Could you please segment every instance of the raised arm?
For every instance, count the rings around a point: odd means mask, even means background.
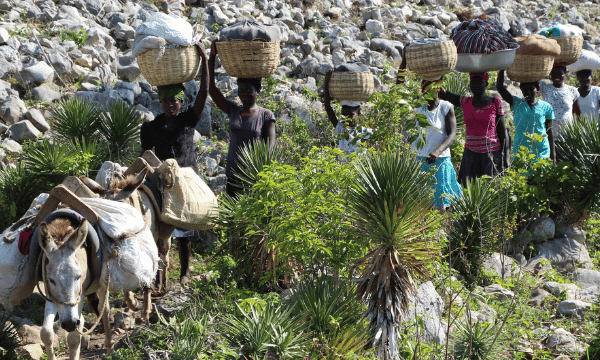
[[[323,91],[324,99],[324,106],[329,119],[335,129],[337,127],[338,121],[337,117],[331,105],[331,96],[329,90],[329,84],[332,74],[331,70],[326,73],[324,84],[324,93]]]
[[[496,129],[497,135],[502,147],[503,161],[503,165],[504,169],[510,168],[510,148],[508,132],[506,127],[504,115],[496,114]]]
[[[213,41],[211,45],[211,51],[210,56],[208,60],[209,78],[209,92],[211,97],[220,110],[227,114],[229,113],[229,105],[227,101],[221,92],[216,86],[215,79],[215,73],[214,69],[215,65],[215,61],[217,53],[216,41]]]
[[[438,148],[431,153],[429,155],[427,159],[428,164],[432,164],[435,163],[442,152],[451,146],[455,140],[457,130],[455,112],[453,106],[448,112],[445,117],[445,126],[447,134],[446,138]]]
[[[512,109],[514,102],[513,95],[509,92],[505,86],[504,81],[504,76],[505,70],[499,70],[497,78],[496,87],[499,93],[504,100],[509,104]]]
[[[406,71],[407,65],[406,61],[406,57],[403,53],[402,60],[402,61],[398,69],[396,81],[397,86],[398,85],[403,85],[405,81]]]
[[[208,91],[208,70],[206,54],[202,46],[199,44],[197,45],[201,58],[201,79],[200,88],[193,107],[194,112],[199,120],[201,116],[206,104]]]
[[[440,99],[448,101],[454,105],[455,107],[459,107],[461,106],[460,101],[460,95],[454,94],[450,92],[446,91],[442,86],[438,95]]]

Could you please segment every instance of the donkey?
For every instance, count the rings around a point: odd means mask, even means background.
[[[45,307],[43,325],[41,331],[41,338],[45,346],[48,360],[55,360],[53,345],[54,336],[53,325],[57,312],[59,316],[61,327],[69,332],[67,339],[70,360],[78,360],[80,356],[81,333],[83,326],[82,309],[85,295],[98,290],[100,297],[100,304],[107,304],[108,298],[107,283],[102,280],[106,278],[106,268],[98,269],[98,262],[102,263],[102,254],[91,254],[91,232],[95,232],[86,219],[71,210],[58,210],[51,214],[39,226],[34,235],[43,251],[45,258],[41,264],[42,278],[44,283],[47,300]],[[105,332],[105,347],[109,355],[112,351],[112,336],[109,326],[109,315],[106,307],[100,316]],[[103,247],[97,244],[95,250],[102,251]],[[99,270],[101,274],[97,280],[95,275]]]

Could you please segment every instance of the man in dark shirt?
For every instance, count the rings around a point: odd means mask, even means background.
[[[207,58],[204,50],[198,43],[198,48],[202,63],[200,89],[193,106],[187,111],[180,113],[184,96],[184,87],[181,83],[157,88],[164,113],[159,115],[153,121],[144,123],[141,128],[140,135],[143,150],[153,150],[157,157],[163,161],[170,158],[176,159],[180,167],[192,167],[198,174],[197,159],[193,139],[195,126],[201,116],[206,104],[208,89],[208,77]],[[181,229],[176,229],[173,235],[178,242],[181,270],[180,280],[183,285],[190,281],[189,264],[191,249],[190,239],[194,232]],[[169,248],[160,250],[167,252]]]

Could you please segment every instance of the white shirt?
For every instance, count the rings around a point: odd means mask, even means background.
[[[541,85],[541,91],[542,99],[550,104],[553,108],[555,115],[555,119],[553,122],[553,132],[555,136],[559,135],[562,128],[565,124],[573,122],[573,116],[572,114],[573,104],[579,97],[579,93],[576,87],[564,84],[561,88],[557,88],[552,85],[553,84],[543,83]]]
[[[446,131],[446,126],[445,117],[453,106],[449,101],[440,100],[439,104],[433,111],[429,111],[427,105],[424,105],[420,108],[416,109],[416,112],[425,115],[430,126],[424,129],[420,132],[425,133],[425,144],[422,149],[418,150],[417,149],[417,145],[421,137],[421,133],[419,134],[419,138],[411,144],[411,151],[417,150],[417,155],[420,157],[427,157],[434,151],[444,142],[448,135]],[[439,157],[451,157],[450,148],[449,147],[441,153]]]
[[[353,144],[353,140],[360,135],[363,135],[362,138],[367,139],[373,134],[373,130],[369,128],[361,126],[357,126],[356,128],[346,128],[345,124],[339,121],[334,130],[334,136],[338,136],[343,133],[347,132],[348,134],[347,138],[340,139],[338,145],[341,150],[343,150],[346,155],[348,155],[353,152],[358,152],[359,149],[360,139],[357,139]]]
[[[579,100],[579,104],[581,112],[581,115],[589,118],[593,118],[598,119],[599,114],[600,110],[600,87],[595,86],[591,86],[590,91],[587,96],[583,97],[580,94]]]

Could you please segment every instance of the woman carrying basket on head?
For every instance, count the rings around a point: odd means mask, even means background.
[[[553,125],[553,132],[555,137],[559,138],[563,125],[574,122],[574,116],[581,116],[578,99],[580,95],[577,88],[564,83],[567,72],[566,66],[562,65],[555,65],[552,69],[550,73],[551,84],[541,83],[541,95],[543,100],[547,102],[553,107],[555,118]]]
[[[510,166],[509,136],[505,125],[504,112],[500,98],[487,96],[485,92],[488,85],[489,75],[485,73],[471,73],[470,78],[470,89],[473,95],[472,97],[463,96],[451,93],[442,89],[439,94],[440,99],[448,101],[456,107],[460,106],[463,111],[466,130],[466,142],[459,174],[459,181],[465,186],[467,178],[476,178],[486,175],[493,176],[497,175]]]
[[[200,89],[193,106],[184,112],[180,112],[184,99],[184,86],[180,84],[158,87],[158,94],[164,113],[157,116],[155,120],[143,124],[140,131],[140,137],[143,150],[153,150],[158,159],[165,160],[173,157],[181,167],[192,167],[198,174],[197,159],[194,141],[194,128],[201,116],[206,104],[208,89],[208,75],[206,54],[203,48],[198,44],[198,48],[202,61],[202,67]],[[190,240],[193,235],[193,230],[176,229],[173,234],[178,242],[181,269],[180,280],[183,285],[190,281],[189,263],[191,250]],[[161,249],[159,243],[159,251],[165,255],[168,249]]]
[[[600,87],[591,85],[594,70],[584,69],[576,72],[576,76],[580,86],[578,89],[579,94],[578,103],[582,117],[598,120],[600,113]]]
[[[271,149],[275,145],[276,137],[276,120],[274,114],[269,110],[261,107],[256,104],[257,97],[261,90],[261,78],[246,79],[238,77],[238,96],[242,105],[226,99],[216,85],[214,68],[217,53],[216,40],[211,44],[211,51],[208,62],[209,72],[209,92],[214,102],[229,118],[230,137],[226,171],[227,179],[227,193],[233,197],[239,189],[235,179],[235,173],[238,169],[237,163],[238,151],[253,140],[262,140],[268,142]]]

